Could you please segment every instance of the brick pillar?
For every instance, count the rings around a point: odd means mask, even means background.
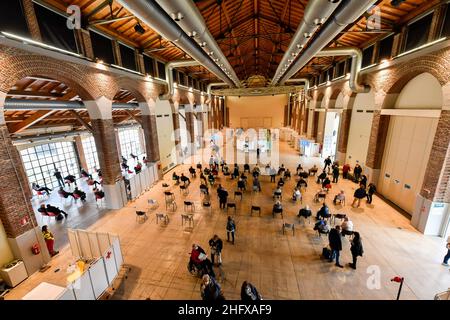
[[[83,29],[75,29],[75,37],[77,44],[78,47],[82,55],[83,55],[88,58],[93,59],[95,58],[94,52],[93,50],[92,43],[89,30]]]
[[[445,225],[447,222],[447,213],[450,208],[450,110],[442,110],[430,154],[426,170],[424,175],[424,179],[420,193],[417,197],[415,210],[412,217],[411,224],[426,235],[444,236]]]
[[[0,92],[0,166],[2,174],[0,176],[0,220],[5,230],[8,240],[9,246],[15,258],[23,260],[28,274],[30,275],[38,270],[46,263],[50,260],[42,235],[32,208],[30,200],[32,196],[29,183],[24,170],[19,152],[13,145],[9,135],[8,129],[4,120],[3,109],[6,94]],[[32,255],[31,248],[34,243],[40,243],[41,253],[37,255]]]
[[[345,109],[342,111],[340,123],[338,142],[336,159],[340,164],[344,164],[346,157],[347,147],[349,135],[350,126],[352,113],[352,109]]]
[[[156,120],[156,116],[154,111],[147,102],[140,102],[139,105],[141,112],[141,118],[144,135],[146,150],[146,155],[148,160],[153,163],[160,161],[160,157],[158,137]]]
[[[307,106],[305,102],[304,109],[303,126],[303,134],[307,135],[308,129],[309,113],[309,108],[308,110]]]
[[[381,167],[385,145],[390,119],[390,115],[381,115],[381,110],[375,110],[373,114],[373,118],[370,137],[365,166],[368,172],[366,174],[368,178],[368,181],[377,184]]]
[[[78,155],[80,163],[80,165],[83,169],[87,170],[88,168],[85,155],[84,150],[82,143],[82,139],[80,136],[76,136],[74,140]]]
[[[84,101],[91,119],[91,125],[93,129],[93,134],[97,150],[100,167],[102,171],[103,187],[105,194],[105,200],[107,208],[114,209],[120,209],[127,203],[124,184],[122,176],[116,138],[113,119],[112,118],[112,101],[104,97],[101,97],[93,101]]]
[[[22,0],[24,11],[24,13],[28,28],[30,32],[31,38],[36,41],[42,42],[42,38],[37,18],[35,13],[33,1],[31,0]]]
[[[187,133],[188,149],[189,155],[193,155],[196,153],[195,140],[196,139],[195,134],[195,128],[194,130],[195,124],[194,105],[192,104],[188,104],[184,106],[186,107],[185,108],[186,127]]]
[[[319,113],[320,112],[314,111],[313,112],[313,122],[312,133],[312,137],[313,139],[317,139],[318,131]]]

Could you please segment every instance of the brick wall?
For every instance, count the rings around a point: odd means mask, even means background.
[[[32,229],[32,224],[37,225],[30,201],[32,194],[23,168],[21,159],[18,151],[12,144],[6,125],[0,125],[0,166],[1,170],[0,181],[0,219],[4,226],[7,237],[14,238]],[[24,225],[21,224],[21,220],[31,214],[32,222],[28,220],[28,223]]]
[[[346,153],[347,152],[347,148],[349,133],[350,125],[351,121],[352,111],[351,109],[344,109],[342,112],[341,116],[341,120],[339,132],[337,151],[342,153]]]
[[[156,116],[154,115],[143,115],[141,116],[145,139],[146,151],[147,159],[152,162],[156,162],[160,160],[159,147],[157,131]]]
[[[112,185],[122,178],[121,172],[115,133],[113,119],[91,119],[91,125],[94,131],[94,137],[100,166],[102,170],[102,176],[104,184],[108,185]]]

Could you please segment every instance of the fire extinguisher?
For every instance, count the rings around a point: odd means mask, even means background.
[[[35,245],[34,243],[31,249],[32,253],[35,255],[41,254],[40,253],[40,249],[39,244],[36,243]]]

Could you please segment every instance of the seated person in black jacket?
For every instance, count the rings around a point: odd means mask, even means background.
[[[104,198],[105,194],[102,190],[96,188],[92,191],[94,191],[94,196],[95,194],[96,199],[100,199]]]
[[[80,170],[80,174],[82,178],[88,178],[90,177],[89,173],[82,168]]]
[[[180,177],[180,179],[184,184],[185,186],[186,184],[189,185],[190,183],[190,179],[188,177],[184,176],[183,172]]]
[[[327,176],[326,172],[324,171],[318,176],[317,183],[323,183],[323,179],[324,181]]]
[[[73,197],[73,193],[72,193],[65,191],[61,186],[58,192],[59,195],[64,198],[69,198],[67,197],[71,196]]]
[[[284,182],[283,178],[281,176],[280,178],[277,185],[279,186],[277,187],[283,187],[285,183]]]
[[[176,173],[177,172],[173,172],[172,176],[172,180],[176,181],[176,185],[177,183],[178,185],[180,178]]]
[[[302,179],[304,178],[299,178],[301,179],[297,182],[297,188],[301,188],[302,187],[306,188],[308,185],[306,181],[307,180]]]
[[[35,183],[32,183],[32,189],[37,192],[47,192],[45,193],[50,194],[52,190],[46,187],[42,187]]]
[[[82,201],[86,201],[86,193],[81,190],[80,190],[76,187],[73,193],[75,195],[79,196],[79,197]]]
[[[249,164],[244,164],[244,173],[246,171],[250,172],[250,168]]]
[[[322,188],[326,188],[326,186],[331,184],[331,182],[329,178],[328,177],[324,177],[326,178],[322,181]]]
[[[323,204],[320,210],[317,212],[316,219],[319,220],[322,218],[326,218],[330,217],[330,214],[328,206],[324,203]]]
[[[312,214],[311,210],[307,204],[305,207],[300,209],[298,215],[296,216],[301,217],[307,218],[311,216]]]
[[[64,211],[58,208],[59,207],[52,206],[49,204],[48,203],[46,209],[47,213],[50,213],[54,215],[58,215],[63,214],[67,217],[67,213]]]
[[[191,175],[191,177],[196,177],[196,170],[191,166],[189,169],[189,171]]]
[[[64,218],[62,214],[64,214],[65,217],[67,217],[67,213],[63,212],[65,211],[61,211],[58,213],[55,212],[58,210],[51,209],[50,213],[46,208],[45,204],[41,204],[41,206],[36,210],[39,212],[43,215],[46,216],[54,217],[58,220],[62,220]],[[56,207],[52,207],[50,208],[54,208]]]
[[[273,206],[273,214],[282,212],[282,209],[283,211],[282,205],[280,201],[276,201],[274,205]]]
[[[200,186],[200,191],[205,194],[208,195],[209,195],[209,191],[208,187],[205,183],[201,182],[203,183]]]
[[[245,181],[240,178],[237,184],[237,186],[240,191],[244,191],[246,189],[245,182]]]
[[[75,183],[75,185],[77,185],[76,181],[76,177],[70,174],[64,178],[65,181],[69,181],[71,183]]]

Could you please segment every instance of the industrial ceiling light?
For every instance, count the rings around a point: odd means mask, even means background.
[[[396,7],[400,6],[402,3],[406,1],[407,0],[392,0],[390,4],[392,5],[390,6]]]
[[[181,12],[177,12],[179,13],[172,13],[171,15],[172,19],[178,22],[182,20],[184,17]]]
[[[141,34],[141,35],[145,33],[146,31],[139,22],[134,26],[134,31],[135,29],[136,33]]]
[[[191,31],[193,32],[189,33],[189,35],[192,39],[193,38],[197,36],[197,32],[195,31]]]
[[[307,33],[309,32],[305,33],[304,32],[304,37],[307,39],[311,38],[312,34],[313,33]]]
[[[314,20],[314,24],[317,26],[320,26],[324,23],[326,19],[324,18],[317,18]]]

